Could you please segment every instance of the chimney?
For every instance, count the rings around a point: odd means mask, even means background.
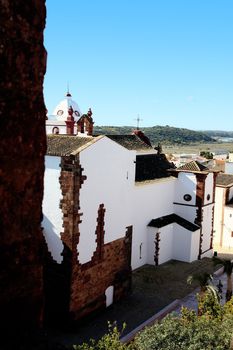
[[[149,146],[151,146],[151,143],[149,139],[141,130],[137,129],[138,130],[134,130],[133,133],[135,135],[143,141],[143,142]]]
[[[93,129],[94,123],[92,117],[92,111],[90,107],[87,114],[87,120],[86,127],[87,135],[92,136],[93,134]]]
[[[75,121],[73,115],[73,110],[72,106],[70,106],[68,112],[68,116],[66,122],[65,120],[66,124],[66,134],[69,135],[74,135],[74,127]]]

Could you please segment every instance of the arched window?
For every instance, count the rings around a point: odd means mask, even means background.
[[[110,306],[113,302],[114,298],[114,286],[109,286],[105,291],[106,303],[106,307]]]
[[[57,127],[53,127],[52,132],[52,134],[59,134],[59,128]]]

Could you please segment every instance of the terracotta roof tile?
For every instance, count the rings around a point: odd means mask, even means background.
[[[200,171],[208,171],[209,169],[205,166],[197,161],[192,161],[190,162],[185,164],[177,168],[177,170]]]
[[[134,135],[107,135],[105,136],[122,146],[129,150],[148,150],[148,151],[153,149],[153,148],[141,140],[138,136]]]
[[[216,181],[216,185],[223,186],[227,186],[225,187],[232,185],[233,185],[233,175],[229,174],[225,174],[221,173],[217,175]]]
[[[55,156],[65,156],[77,151],[82,147],[90,142],[96,138],[92,137],[81,137],[77,136],[61,135],[48,135],[47,138],[47,150],[46,154],[48,155]]]

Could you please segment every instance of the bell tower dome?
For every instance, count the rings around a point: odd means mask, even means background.
[[[93,128],[94,122],[92,116],[92,111],[90,108],[86,114],[83,114],[80,109],[78,104],[73,100],[69,89],[66,94],[64,99],[59,102],[55,108],[52,115],[49,115],[46,120],[46,134],[53,134],[57,135],[59,134],[63,135],[67,134],[68,135],[72,135],[85,136],[85,137],[93,135]]]
[[[72,101],[72,96],[70,92],[68,91],[65,96],[65,99],[64,99],[58,103],[53,112],[53,116],[54,116],[56,120],[61,121],[66,121],[69,115],[69,111],[70,107],[72,107],[74,116],[74,121],[77,122],[78,120],[82,115],[81,111],[77,103],[73,100]]]

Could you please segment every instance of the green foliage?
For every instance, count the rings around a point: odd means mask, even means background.
[[[199,350],[203,349],[212,350],[229,350],[232,339],[233,315],[233,298],[222,307],[212,292],[207,292],[201,299],[200,301],[203,312],[202,316],[198,316],[194,311],[183,307],[181,310],[181,317],[169,315],[159,323],[147,328],[138,335],[135,340],[134,345],[134,350],[166,350]]]
[[[227,286],[226,297],[226,301],[228,301],[231,299],[232,293],[232,277],[233,267],[233,263],[231,260],[227,259],[220,259],[216,257],[213,257],[213,261],[215,265],[222,265],[224,269],[224,272],[227,276]]]
[[[223,310],[225,315],[233,315],[233,296],[229,301],[224,304]]]
[[[201,315],[205,315],[208,318],[216,318],[221,320],[223,316],[224,311],[221,305],[220,304],[220,299],[216,289],[211,286],[207,286],[207,290],[205,294],[203,295],[198,294],[197,297],[199,310],[201,310]]]
[[[193,282],[197,282],[199,285],[201,289],[201,290],[205,291],[210,282],[213,278],[211,274],[207,273],[203,273],[199,274],[195,274],[188,276],[187,281],[188,284],[192,284]]]
[[[205,157],[207,159],[213,159],[213,153],[212,153],[208,151],[201,151],[200,154],[200,156]]]
[[[173,144],[177,144],[181,145],[199,142],[197,143],[206,143],[210,142],[212,143],[215,141],[205,133],[182,128],[178,128],[167,126],[156,126],[150,127],[140,128],[150,140],[152,144],[156,144],[161,143],[165,145]],[[98,135],[103,135],[101,134],[110,135],[117,135],[121,134],[122,135],[130,134],[137,128],[130,126],[125,126],[121,127],[115,126],[94,126],[94,133]]]
[[[215,266],[223,266],[224,270],[224,273],[226,273],[226,275],[230,276],[232,274],[233,270],[233,262],[229,259],[222,259],[215,257],[213,257],[213,261]]]
[[[196,321],[197,317],[197,315],[195,311],[191,309],[186,308],[188,307],[183,307],[182,305],[181,312],[181,318],[184,323],[187,323]]]
[[[89,344],[85,343],[81,345],[74,345],[73,348],[75,350],[125,350],[129,349],[126,344],[122,344],[120,341],[120,336],[124,329],[125,329],[126,325],[124,324],[122,329],[120,333],[116,326],[109,323],[108,324],[108,329],[109,329],[108,333],[103,336],[100,340],[96,341],[93,339],[90,340]]]
[[[228,313],[221,308],[219,304],[217,305],[210,294],[205,301],[205,313],[201,316],[197,316],[195,312],[186,308],[182,308],[181,317],[169,315],[160,322],[155,324],[151,327],[148,327],[135,337],[134,346],[134,350],[203,350],[229,350],[232,338],[233,316],[233,301],[227,310],[231,310]]]
[[[74,350],[226,350],[233,349],[233,336],[232,332],[233,326],[233,298],[223,306],[220,305],[213,293],[207,291],[201,301],[203,312],[202,316],[198,316],[195,311],[184,307],[181,310],[181,315],[171,314],[166,317],[160,322],[156,322],[153,326],[147,327],[139,333],[131,344],[121,344],[120,337],[121,332],[117,331],[117,327],[109,325],[109,333],[97,341],[92,340],[89,344],[78,345],[74,346]]]

